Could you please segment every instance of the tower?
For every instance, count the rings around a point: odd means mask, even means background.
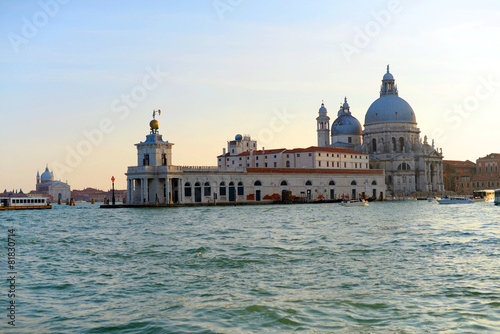
[[[330,119],[327,115],[327,110],[324,105],[323,101],[319,110],[319,116],[316,118],[317,122],[317,126],[318,146],[321,147],[326,147],[330,145],[330,128],[329,123]]]

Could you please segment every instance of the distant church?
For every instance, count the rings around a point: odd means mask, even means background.
[[[415,192],[444,191],[443,174],[443,157],[442,150],[438,151],[433,145],[428,144],[426,135],[422,143],[414,111],[406,101],[399,97],[397,86],[388,66],[387,71],[383,77],[380,92],[380,97],[371,104],[365,116],[364,131],[358,120],[352,115],[346,98],[338,113],[336,119],[329,129],[329,118],[324,104],[322,104],[317,119],[317,128],[318,146],[325,147],[339,147],[350,148],[370,155],[370,168],[385,170],[387,190],[388,195],[402,195]]]
[[[60,199],[64,201],[71,198],[71,188],[67,183],[55,180],[53,172],[49,171],[48,165],[45,170],[41,175],[37,171],[36,182],[36,193],[39,194],[49,195],[56,201]]]

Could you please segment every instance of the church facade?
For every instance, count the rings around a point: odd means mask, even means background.
[[[380,92],[380,97],[372,103],[365,115],[364,130],[362,130],[359,121],[351,115],[350,109],[346,99],[339,112],[337,118],[333,123],[331,129],[331,141],[328,135],[328,125],[324,125],[329,119],[323,104],[317,119],[318,145],[335,147],[345,146],[370,155],[370,168],[383,169],[385,173],[388,195],[399,196],[414,193],[426,193],[436,191],[444,191],[443,174],[443,152],[434,147],[434,143],[429,144],[426,135],[422,141],[413,109],[404,99],[400,98],[395,80],[388,67],[383,77]]]
[[[39,194],[48,195],[52,197],[52,199],[56,201],[60,199],[63,201],[65,201],[71,198],[71,187],[67,183],[60,181],[54,179],[54,174],[49,169],[47,165],[45,171],[41,175],[37,171],[36,182],[36,193]]]

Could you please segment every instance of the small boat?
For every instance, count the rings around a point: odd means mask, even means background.
[[[474,200],[470,198],[462,197],[444,197],[443,199],[437,200],[439,204],[473,204],[474,202]]]
[[[427,200],[429,202],[434,202],[441,199],[441,197],[437,197],[436,196],[432,197],[428,197]]]
[[[348,201],[343,201],[340,203],[341,205],[346,207],[361,206],[367,206],[369,205],[368,201],[362,200],[346,200]]]
[[[37,209],[51,209],[52,207],[48,202],[46,197],[2,197],[0,200],[0,210],[16,210]]]

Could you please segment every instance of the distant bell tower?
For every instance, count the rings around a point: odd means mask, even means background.
[[[319,115],[316,119],[317,121],[317,128],[318,146],[321,147],[326,147],[330,145],[330,119],[327,115],[327,110],[324,105],[323,101],[319,110]]]

